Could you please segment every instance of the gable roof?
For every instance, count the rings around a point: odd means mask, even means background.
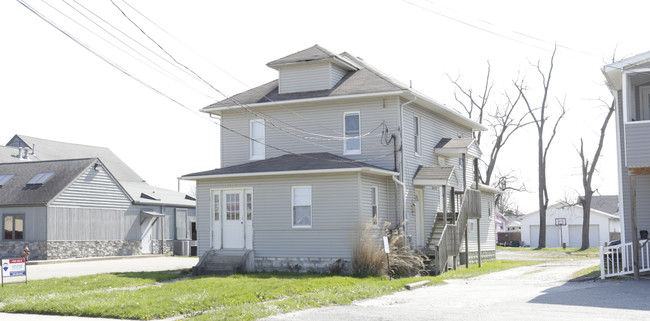
[[[76,159],[49,161],[6,163],[0,163],[0,175],[5,174],[15,175],[0,187],[0,206],[6,206],[45,205],[56,196],[89,167],[99,161],[97,158],[88,158],[84,159]],[[40,173],[53,173],[51,177],[42,184],[28,184],[31,179]]]
[[[437,144],[434,148],[434,150],[437,155],[449,157],[461,157],[462,154],[466,154],[467,156],[476,158],[480,158],[480,149],[473,138],[442,138]]]
[[[567,205],[567,204],[563,202],[559,202],[548,206],[547,210],[550,209],[559,209],[572,207],[581,208],[580,213],[582,216],[582,206],[578,205]],[[591,214],[596,214],[604,216],[611,219],[619,219],[619,216],[601,211],[593,207],[591,209]],[[522,216],[521,219],[531,217],[529,216],[539,215],[539,210],[538,210],[531,212]]]
[[[196,200],[183,193],[161,188],[155,187],[143,182],[122,182],[121,184],[124,189],[131,197],[133,199],[133,203],[137,205],[150,205],[161,206],[159,205],[169,206],[194,207]]]
[[[267,63],[267,66],[276,69],[279,67],[288,65],[309,63],[318,62],[325,62],[329,61],[351,70],[355,69],[355,67],[337,55],[322,47],[317,44],[309,48],[297,52],[271,62]]]
[[[485,126],[466,117],[446,106],[416,91],[387,75],[363,61],[346,52],[336,55],[317,45],[271,62],[267,65],[273,68],[278,65],[328,59],[352,66],[344,77],[332,89],[297,93],[279,94],[278,79],[256,87],[202,108],[201,111],[210,113],[228,109],[243,108],[242,104],[249,108],[280,104],[285,105],[303,103],[313,101],[345,99],[356,97],[374,97],[399,96],[409,101],[413,100],[417,104],[457,123],[475,130],[488,130]]]
[[[115,154],[108,148],[55,141],[23,135],[15,135],[7,144],[18,142],[29,149],[29,159],[38,161],[67,159],[84,158],[99,158],[111,172],[118,181],[132,181],[141,182],[144,180]],[[15,162],[20,160],[14,156],[18,154],[17,146],[7,146],[4,148],[0,149],[0,161],[11,161]]]
[[[340,172],[352,172],[365,171],[377,173],[383,175],[397,175],[398,173],[376,166],[342,157],[329,153],[308,153],[306,154],[288,154],[273,158],[245,163],[228,167],[189,174],[182,176],[183,179],[191,179],[214,178],[241,176],[263,176],[268,175],[291,174],[327,173]]]
[[[619,216],[618,195],[592,195],[591,208],[598,210],[602,212],[614,215]],[[584,198],[580,195],[580,199]]]
[[[636,68],[645,66],[647,68],[650,61],[650,51],[649,51],[609,64],[604,66],[601,70],[607,80],[607,84],[611,89],[616,90],[621,90],[622,86],[622,76],[624,71]]]
[[[414,176],[413,181],[413,185],[427,185],[436,186],[451,185],[450,180],[455,170],[454,166],[419,166]]]

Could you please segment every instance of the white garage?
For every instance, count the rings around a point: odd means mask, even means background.
[[[582,230],[583,210],[581,206],[574,205],[570,206],[560,203],[551,206],[547,209],[546,224],[546,247],[562,247],[562,240],[569,247],[580,248],[582,241]],[[592,208],[591,211],[589,232],[590,234],[590,247],[596,247],[602,245],[602,243],[610,241],[610,232],[620,231],[620,219],[615,215],[609,214]],[[536,211],[523,216],[521,220],[521,235],[524,246],[538,247],[539,243],[539,233],[540,229],[539,220],[539,212]],[[556,226],[556,218],[560,222],[565,222],[565,225],[560,226]]]

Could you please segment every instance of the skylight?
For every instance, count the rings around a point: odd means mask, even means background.
[[[15,175],[9,174],[0,174],[0,187],[2,186],[14,176]]]
[[[50,178],[54,173],[52,172],[49,172],[45,173],[39,173],[26,184],[34,184],[34,185],[38,184],[42,184]]]

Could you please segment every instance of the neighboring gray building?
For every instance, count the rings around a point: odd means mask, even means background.
[[[611,275],[623,274],[632,272],[633,253],[637,252],[640,255],[634,255],[639,264],[640,271],[650,271],[650,244],[645,240],[639,241],[641,237],[645,238],[650,230],[650,145],[647,140],[650,135],[650,51],[604,66],[602,70],[608,85],[615,99],[617,139],[619,184],[619,211],[621,215],[621,236],[624,258],[621,271],[614,271]],[[639,243],[643,245],[639,250]]]
[[[386,221],[394,228],[400,227],[409,237],[412,247],[422,249],[441,262],[443,270],[458,261],[461,237],[468,225],[473,231],[470,235],[470,257],[475,257],[478,249],[476,235],[480,223],[482,256],[493,258],[495,250],[493,196],[497,191],[483,186],[482,213],[473,213],[482,220],[457,218],[462,198],[459,193],[473,185],[472,159],[481,155],[472,137],[473,132],[485,127],[397,82],[349,53],[336,55],[317,45],[266,64],[279,72],[279,79],[244,92],[206,107],[201,111],[220,116],[222,168],[184,175],[184,179],[197,181],[198,254],[240,256],[248,258],[247,268],[257,270],[284,270],[298,265],[304,270],[327,270],[327,265],[340,258],[349,261],[360,230],[369,225],[378,231]],[[440,251],[441,240],[453,237],[455,242],[448,244],[450,251]],[[447,226],[446,236],[439,236]]]
[[[151,186],[107,148],[58,142],[21,135],[15,135],[6,146],[0,146],[0,175],[13,175],[6,184],[19,184],[23,182],[10,171],[15,170],[51,166],[57,170],[49,172],[67,173],[71,170],[64,167],[79,163],[70,159],[96,159],[101,165],[98,171],[107,173],[125,198],[108,199],[97,202],[85,198],[88,194],[105,187],[96,181],[79,187],[78,198],[67,203],[53,200],[40,200],[38,213],[33,212],[32,193],[15,194],[28,201],[25,206],[8,202],[6,196],[8,189],[0,187],[0,215],[23,215],[25,222],[37,222],[43,226],[25,225],[32,230],[25,230],[26,240],[54,243],[65,240],[82,242],[69,247],[64,251],[54,251],[50,246],[48,251],[39,247],[32,250],[33,258],[42,259],[116,255],[135,255],[153,253],[191,255],[193,249],[196,256],[196,220],[195,199],[186,194]],[[21,254],[17,250],[23,241],[3,238],[0,248],[0,256],[15,256]],[[61,179],[69,179],[58,174],[38,189],[48,190]],[[44,221],[34,221],[33,215],[43,215]],[[128,232],[123,231],[120,224],[130,224]],[[85,232],[81,238],[77,238],[78,229]],[[39,231],[44,228],[48,233],[45,237]],[[119,245],[120,251],[114,250]]]

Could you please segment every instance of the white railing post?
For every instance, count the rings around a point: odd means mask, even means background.
[[[605,279],[605,259],[604,255],[603,246],[600,246],[599,251],[600,258],[601,262],[601,279]]]

